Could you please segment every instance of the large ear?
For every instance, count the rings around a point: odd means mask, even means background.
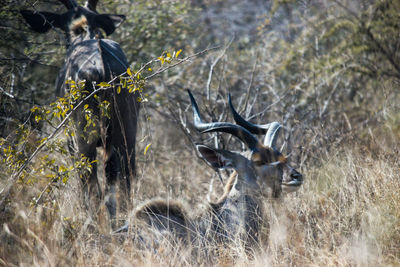
[[[204,145],[196,145],[196,150],[200,153],[201,157],[209,163],[212,167],[216,169],[223,168],[233,167],[231,158],[229,156],[230,152],[225,151],[221,150],[217,150]]]
[[[44,33],[48,31],[53,27],[55,27],[62,28],[63,20],[61,15],[49,12],[36,12],[28,10],[21,10],[20,12],[21,14],[24,18],[26,22],[30,25],[33,30],[40,33]]]
[[[101,14],[97,14],[95,20],[97,27],[101,28],[105,31],[106,35],[108,35],[112,34],[119,25],[124,21],[126,17],[123,15],[102,14]]]

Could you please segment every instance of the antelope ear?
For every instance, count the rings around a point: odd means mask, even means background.
[[[196,145],[196,148],[199,153],[204,160],[209,163],[212,167],[216,169],[223,168],[233,167],[232,162],[232,161],[229,157],[228,152],[221,150],[217,150],[204,145]]]
[[[112,34],[119,25],[124,21],[126,17],[123,15],[102,14],[101,14],[97,14],[95,20],[95,24],[96,22],[97,27],[101,28],[105,31],[106,35],[108,35]]]
[[[53,27],[55,27],[62,28],[63,20],[61,15],[49,12],[36,12],[28,10],[21,10],[20,12],[23,17],[33,30],[39,33],[44,33],[48,31]]]

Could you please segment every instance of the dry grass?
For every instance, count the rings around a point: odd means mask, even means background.
[[[153,266],[166,265],[177,266],[217,264],[221,266],[241,265],[276,266],[341,266],[345,265],[374,266],[400,265],[400,205],[399,152],[387,149],[377,149],[359,144],[347,145],[332,150],[326,158],[314,163],[309,163],[302,170],[306,180],[299,192],[287,195],[279,201],[265,200],[265,222],[259,246],[249,255],[237,241],[230,246],[223,244],[219,247],[208,247],[199,252],[196,248],[173,243],[169,240],[161,240],[157,248],[142,248],[131,239],[111,235],[105,210],[101,210],[98,218],[91,218],[79,202],[80,198],[78,184],[71,181],[63,190],[58,192],[55,202],[41,205],[37,208],[31,208],[25,203],[37,188],[22,188],[13,192],[12,200],[1,213],[3,225],[1,230],[0,263],[7,266],[20,265],[52,266],[59,265],[92,266],[134,266],[138,265]],[[190,150],[179,153],[159,137],[153,135],[155,142],[150,160],[145,164],[139,162],[141,176],[135,188],[134,206],[154,196],[182,199],[194,207],[189,210],[199,210],[208,192],[210,177],[215,177],[213,171],[197,160]],[[216,198],[222,186],[218,180],[214,178],[214,191],[210,198]],[[129,218],[132,213],[120,213],[121,218]]]

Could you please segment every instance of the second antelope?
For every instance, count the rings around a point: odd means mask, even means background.
[[[303,181],[302,175],[289,165],[287,158],[276,149],[276,142],[281,126],[277,121],[266,125],[256,125],[247,121],[236,112],[229,96],[229,103],[231,111],[237,124],[222,122],[205,123],[202,119],[197,104],[192,94],[188,91],[193,110],[195,128],[202,133],[217,132],[229,133],[242,141],[250,150],[249,156],[244,156],[240,154],[226,150],[213,148],[203,145],[197,145],[196,148],[202,158],[214,168],[233,168],[236,172],[229,178],[223,194],[216,203],[210,203],[208,211],[200,216],[192,219],[178,202],[167,200],[151,200],[137,209],[135,215],[135,224],[144,224],[161,234],[172,234],[186,242],[198,240],[209,241],[216,240],[220,242],[239,239],[248,245],[257,240],[263,216],[262,211],[263,197],[270,187],[273,197],[278,199],[284,187],[288,191],[295,191],[302,185]],[[265,135],[264,142],[260,143],[254,134]],[[126,226],[120,231],[127,230]]]
[[[117,91],[117,87],[114,82],[112,87],[97,94],[98,98],[87,99],[73,114],[73,118],[75,129],[75,137],[70,139],[70,144],[74,144],[78,155],[83,154],[92,164],[92,170],[81,173],[84,186],[85,203],[94,201],[90,207],[98,209],[97,201],[102,198],[102,191],[100,187],[97,175],[96,156],[97,156],[96,147],[103,146],[105,154],[106,205],[111,219],[116,217],[116,187],[119,176],[122,185],[120,189],[129,198],[131,183],[131,179],[135,174],[135,145],[137,125],[137,118],[139,114],[139,104],[136,100],[139,95],[135,93],[130,94],[127,90]],[[88,0],[84,6],[79,6],[76,0],[58,0],[69,10],[62,14],[22,10],[21,14],[34,31],[44,33],[55,27],[64,31],[67,45],[67,52],[63,66],[59,72],[56,84],[57,96],[61,96],[71,91],[76,85],[65,82],[71,79],[77,83],[85,81],[85,91],[91,92],[97,88],[96,83],[109,82],[126,71],[129,66],[127,59],[119,44],[109,39],[103,38],[101,29],[108,35],[112,34],[115,30],[124,20],[126,16],[111,14],[99,14],[96,10],[98,0]],[[109,107],[109,117],[102,115],[101,103]],[[94,123],[90,125],[87,118],[88,114],[92,114]]]

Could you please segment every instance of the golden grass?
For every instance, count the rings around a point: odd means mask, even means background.
[[[399,151],[383,149],[377,152],[375,148],[349,144],[332,150],[327,157],[316,163],[310,162],[301,170],[305,177],[305,183],[298,192],[288,195],[277,201],[265,200],[265,223],[261,234],[259,247],[254,248],[252,253],[246,253],[240,242],[207,247],[199,252],[193,247],[172,243],[168,240],[159,240],[160,244],[157,248],[146,248],[138,246],[132,239],[111,235],[106,210],[102,207],[97,218],[91,218],[79,202],[80,190],[77,182],[70,181],[65,188],[57,192],[54,203],[44,203],[33,209],[27,203],[31,194],[38,190],[35,186],[14,190],[10,202],[1,213],[1,227],[0,264],[8,266],[22,265],[51,266],[59,265],[80,266],[154,266],[164,265],[175,266],[201,265],[240,266],[244,265],[259,266],[396,266],[400,265],[400,168]],[[165,144],[154,144],[153,160],[144,164],[139,161],[140,176],[135,188],[133,205],[136,206],[144,200],[156,196],[185,200],[190,205],[194,205],[193,211],[200,209],[209,188],[210,177],[215,177],[212,170],[208,168],[189,151],[178,153]],[[214,191],[210,198],[215,199],[221,191],[222,185],[214,178]],[[132,212],[118,214],[121,219],[132,217]]]

